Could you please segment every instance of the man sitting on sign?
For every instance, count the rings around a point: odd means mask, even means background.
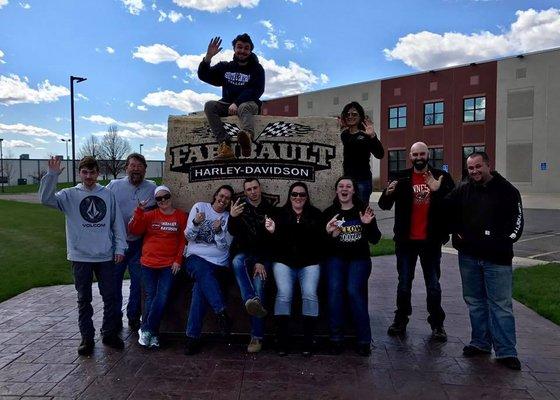
[[[221,46],[222,40],[219,36],[210,41],[206,54],[198,68],[198,76],[201,80],[214,86],[222,86],[222,98],[217,101],[208,101],[205,105],[204,111],[211,129],[219,144],[217,160],[235,159],[235,155],[231,147],[230,139],[221,121],[221,117],[238,115],[240,121],[241,129],[236,135],[241,148],[241,154],[245,157],[251,156],[251,146],[254,134],[254,115],[258,114],[261,103],[259,99],[264,92],[265,78],[264,70],[253,51],[254,46],[249,35],[245,33],[236,37],[232,42],[234,53],[233,60],[228,62],[223,61],[210,67],[211,59],[222,50]]]

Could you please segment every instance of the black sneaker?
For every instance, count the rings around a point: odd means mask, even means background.
[[[502,358],[496,359],[497,362],[512,370],[520,371],[521,369],[521,364],[518,358],[516,357],[504,357],[506,358]]]
[[[406,329],[408,322],[409,321],[399,320],[395,320],[392,325],[388,328],[387,334],[390,336],[398,336],[403,335],[406,333]]]
[[[118,335],[114,334],[115,335],[111,335],[103,336],[102,341],[103,344],[109,347],[120,350],[124,349],[124,343],[123,341]]]
[[[85,339],[87,338],[82,338],[80,345],[78,347],[78,354],[82,356],[87,356],[92,355],[95,344],[93,338]]]
[[[432,339],[439,342],[446,342],[447,340],[447,335],[445,329],[442,327],[437,327],[432,330]]]
[[[230,335],[231,331],[231,320],[225,312],[225,311],[220,312],[222,313],[217,314],[218,321],[221,333],[224,337],[226,337]]]
[[[188,337],[187,335],[184,348],[184,354],[187,355],[192,355],[197,354],[200,350],[200,340],[196,338]]]
[[[356,353],[361,356],[368,357],[371,355],[371,345],[368,343],[358,343],[356,346]]]
[[[483,350],[473,346],[469,345],[468,345],[463,348],[463,355],[466,357],[471,357],[479,355],[487,355],[491,354],[491,352],[486,350]]]
[[[333,355],[339,355],[343,353],[344,351],[344,345],[343,341],[331,341],[330,344],[329,349],[329,353]]]

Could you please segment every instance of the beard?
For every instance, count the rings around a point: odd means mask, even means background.
[[[426,166],[428,162],[427,160],[422,159],[418,159],[414,161],[413,162],[413,166],[415,170],[419,171],[423,170]]]

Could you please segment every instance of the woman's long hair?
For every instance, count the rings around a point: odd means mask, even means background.
[[[292,190],[297,187],[303,187],[307,195],[307,198],[305,203],[303,207],[303,211],[304,213],[312,207],[311,201],[308,188],[306,184],[304,182],[298,181],[290,185],[286,202],[283,206],[282,208],[285,210],[290,210],[292,209],[292,205],[290,199]]]
[[[231,185],[224,184],[226,185],[221,185],[214,193],[212,197],[212,200],[210,204],[213,205],[216,200],[216,197],[220,190],[225,189],[229,191],[231,195],[230,198],[230,203],[226,209],[229,213],[235,192]]]
[[[359,210],[364,211],[367,206],[359,197],[358,194],[356,181],[352,178],[348,176],[342,176],[338,178],[334,186],[336,192],[339,183],[343,180],[347,180],[351,181],[354,189],[354,193],[352,199],[353,206],[358,208]],[[341,204],[336,193],[334,198],[333,203],[337,209],[341,209]]]
[[[358,129],[363,130],[365,129],[364,120],[365,122],[365,112],[363,108],[358,102],[354,101],[345,105],[342,111],[341,115],[341,119],[344,124],[346,124],[346,115],[348,111],[352,108],[356,109],[359,115]]]

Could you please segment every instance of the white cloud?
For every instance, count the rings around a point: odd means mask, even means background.
[[[220,12],[229,9],[239,7],[248,8],[252,8],[258,5],[260,0],[173,0],[174,3],[180,7],[196,9],[196,10],[212,12]]]
[[[82,117],[82,119],[89,121],[93,123],[107,126],[111,125],[115,125],[119,127],[119,135],[128,138],[163,138],[167,137],[167,126],[162,124],[152,124],[140,122],[126,122],[115,120],[114,118],[100,115],[92,115],[87,117]],[[107,131],[102,132],[97,132],[92,134],[99,136],[103,136]]]
[[[79,93],[75,96],[77,96],[77,98],[85,101],[89,101],[89,98],[84,95],[80,93]]]
[[[0,123],[0,133],[10,134],[15,134],[27,136],[40,137],[51,137],[58,138],[63,135],[58,134],[47,129],[34,126],[30,125],[25,125],[21,123],[14,124],[10,125]]]
[[[181,92],[176,92],[169,90],[148,93],[144,99],[142,100],[145,104],[156,107],[161,106],[165,106],[179,110],[186,113],[202,110],[206,102],[210,100],[216,100],[220,98],[212,93],[198,93],[188,89],[186,89]]]
[[[270,48],[278,49],[278,37],[276,33],[275,32],[274,27],[271,21],[269,20],[262,20],[258,22],[266,28],[267,32],[268,40],[266,39],[261,40],[261,44],[262,44]]]
[[[146,106],[142,105],[138,105],[136,108],[141,111],[146,111],[148,110]]]
[[[236,20],[240,20],[242,17],[241,13],[240,15],[239,13],[236,17]]]
[[[7,63],[1,59],[4,57],[4,53],[0,50],[0,64],[2,64]]]
[[[186,14],[186,18],[189,22],[193,23],[194,21],[194,17],[192,15],[188,14],[187,16]]]
[[[326,74],[322,73],[320,75],[321,82],[324,84],[328,83],[329,82],[329,78]]]
[[[166,20],[167,16],[167,15],[164,11],[160,10],[158,10],[159,14],[158,22],[162,22]]]
[[[5,6],[8,5],[9,1],[10,0],[0,0],[0,9]]]
[[[139,58],[149,63],[158,64],[162,62],[175,61],[181,56],[173,49],[165,45],[161,44],[154,44],[149,46],[139,46],[133,54],[133,58]]]
[[[64,119],[61,117],[56,117],[54,118],[56,122],[60,122]]]
[[[152,10],[156,11],[155,10],[157,9],[157,5],[154,1],[151,6]]]
[[[33,144],[25,141],[19,140],[6,140],[3,142],[3,146],[7,148],[34,148]]]
[[[123,5],[127,8],[128,12],[133,15],[139,15],[139,13],[143,10],[145,6],[144,5],[143,0],[122,0]]]
[[[50,142],[49,141],[39,138],[35,138],[34,140],[39,143],[45,144]]]
[[[284,44],[285,49],[290,50],[294,49],[296,46],[295,42],[292,40],[286,40],[285,39]]]
[[[169,19],[172,23],[176,23],[180,21],[184,17],[182,13],[181,13],[173,10],[168,13],[168,17]]]
[[[303,46],[306,47],[310,47],[308,46],[312,43],[312,39],[311,38],[307,36],[303,36],[301,40]]]
[[[533,9],[516,11],[517,20],[510,25],[509,29],[497,34],[487,31],[468,34],[453,32],[439,34],[427,31],[412,33],[400,38],[395,46],[391,49],[383,49],[385,56],[388,60],[400,60],[410,67],[421,70],[445,67],[520,53],[540,50],[560,46],[560,9],[551,8],[547,10],[537,11]]]
[[[130,101],[126,101],[127,104],[129,108],[133,108],[135,104],[134,102]]]
[[[143,152],[147,154],[153,154],[157,156],[160,156],[160,160],[161,158],[165,158],[166,147],[157,145],[155,145],[155,146],[144,149]]]
[[[27,10],[30,9],[31,9],[31,5],[28,3],[19,2],[19,4],[22,8]]]
[[[9,76],[0,75],[0,103],[7,106],[10,105],[22,103],[30,103],[53,102],[64,96],[68,96],[70,93],[66,87],[53,85],[47,80],[37,85],[37,89],[31,88],[25,80],[21,80],[19,76],[11,73]]]
[[[301,0],[284,0],[287,2],[295,4],[302,4]]]
[[[115,52],[114,48],[107,46],[106,48],[106,52],[110,54],[114,54]]]

